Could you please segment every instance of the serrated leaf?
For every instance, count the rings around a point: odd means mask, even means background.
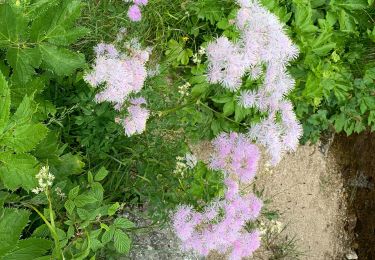
[[[76,206],[77,207],[82,207],[88,204],[89,204],[97,202],[97,199],[91,194],[86,193],[79,195],[74,199],[74,203]]]
[[[37,186],[37,184],[35,176],[38,172],[37,164],[37,160],[32,156],[28,154],[14,154],[10,152],[0,153],[0,176],[3,183],[5,187],[11,190],[14,190],[20,187],[28,191]]]
[[[111,226],[112,227],[108,227],[110,228],[104,232],[101,238],[101,242],[104,244],[105,244],[111,241],[113,238],[115,231],[115,229]]]
[[[10,91],[7,82],[1,72],[0,75],[0,133],[2,132],[6,125],[9,119],[10,109]]]
[[[71,200],[75,199],[77,196],[79,192],[80,186],[78,185],[76,186],[69,191],[68,198]]]
[[[101,167],[97,173],[95,174],[94,179],[96,181],[101,181],[108,175],[108,171],[104,168],[106,167]]]
[[[121,218],[122,217],[115,219],[114,224],[114,226],[117,228],[121,228],[125,229],[134,228],[135,226],[135,224],[129,220],[125,218]]]
[[[117,252],[124,254],[128,253],[130,251],[131,241],[131,240],[128,235],[123,232],[122,230],[116,229],[114,235],[114,245],[115,247]]]
[[[49,8],[49,11],[41,14],[36,12],[37,17],[38,16],[32,24],[31,29],[31,40],[38,42],[48,41],[50,38],[59,37],[64,40],[64,34],[73,32],[76,28],[72,28],[75,20],[79,17],[80,13],[80,8],[81,4],[80,1],[54,1],[47,1],[50,3],[38,4],[38,6],[33,5],[34,9],[30,11],[35,11],[35,7],[38,9]],[[45,2],[45,0],[42,0],[38,2]],[[57,43],[57,38],[54,42]],[[62,34],[59,36],[58,34]]]
[[[64,203],[65,210],[66,209],[68,213],[68,214],[72,214],[75,207],[75,205],[73,201],[69,199]]]
[[[28,152],[35,148],[38,143],[47,135],[48,129],[47,127],[40,123],[36,124],[28,124],[19,126],[11,130],[5,132],[4,136],[2,140],[0,140],[0,144],[2,144],[18,153]]]
[[[120,206],[121,205],[117,202],[113,204],[108,208],[107,214],[110,216],[114,215]]]
[[[27,239],[21,240],[16,244],[16,249],[14,250],[10,253],[6,255],[6,259],[9,260],[27,260],[34,259],[38,257],[42,256],[51,248],[52,244],[52,242],[46,239],[40,238],[31,238]]]
[[[13,69],[12,80],[18,83],[25,83],[30,80],[35,73],[35,68],[38,68],[41,62],[42,57],[40,53],[38,48],[30,48],[26,49],[18,48],[9,48],[6,55],[6,58]]]
[[[223,108],[223,115],[225,116],[229,116],[233,114],[235,109],[235,105],[234,101],[229,101],[231,102],[226,103]]]
[[[0,208],[0,242],[1,240],[0,247],[0,256],[3,256],[10,251],[15,247],[23,229],[26,227],[30,213],[29,211],[12,208]]]
[[[39,47],[42,54],[43,60],[43,66],[48,69],[54,72],[59,76],[66,76],[70,75],[77,69],[83,67],[85,63],[85,59],[83,54],[76,53],[66,49],[61,48],[48,44],[40,44]]]
[[[0,6],[0,48],[6,46],[10,45],[12,43],[18,43],[24,41],[27,36],[27,26],[28,22],[25,15],[22,13],[21,9],[15,5],[1,3]]]
[[[36,112],[36,108],[34,105],[33,101],[33,97],[28,97],[30,96],[25,95],[21,102],[16,111],[12,117],[12,121],[17,124],[24,124],[30,122],[34,113]]]

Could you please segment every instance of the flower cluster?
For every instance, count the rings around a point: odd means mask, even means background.
[[[186,153],[184,157],[178,156],[176,158],[176,167],[173,173],[177,175],[181,175],[183,176],[185,172],[189,169],[193,169],[197,164],[198,161],[195,155],[188,153]]]
[[[229,259],[239,259],[250,256],[260,245],[260,234],[258,231],[248,232],[244,231],[244,225],[249,221],[253,221],[259,216],[262,205],[262,202],[252,194],[240,196],[238,184],[228,177],[225,181],[227,188],[224,200],[214,202],[205,209],[203,213],[197,212],[188,206],[181,206],[176,212],[173,217],[173,224],[176,234],[182,242],[183,250],[193,250],[203,256],[207,256],[211,250],[215,250],[223,254],[229,254]]]
[[[40,170],[36,177],[38,181],[38,187],[37,187],[33,189],[32,190],[33,193],[38,194],[38,193],[46,191],[47,188],[52,186],[54,178],[55,178],[54,175],[51,174],[49,170],[49,166],[43,166]]]
[[[211,157],[210,165],[213,169],[222,171],[227,174],[224,183],[226,187],[226,191],[223,200],[214,201],[201,212],[197,212],[191,206],[181,206],[175,213],[173,217],[173,226],[176,233],[181,242],[184,250],[192,250],[203,256],[207,256],[212,249],[224,254],[229,254],[230,259],[239,259],[250,256],[260,245],[260,234],[257,230],[250,233],[244,230],[246,223],[250,221],[254,221],[259,215],[262,207],[262,201],[252,194],[240,195],[239,184],[235,179],[239,179],[240,181],[249,182],[254,177],[259,157],[259,149],[248,140],[244,135],[236,133],[225,134],[224,132],[213,141],[214,151]]]
[[[129,115],[123,119],[122,123],[125,130],[125,134],[128,136],[131,136],[135,134],[139,134],[143,132],[144,131],[146,127],[146,123],[150,113],[149,112],[146,108],[145,108],[141,106],[146,104],[146,100],[145,99],[141,97],[142,98],[131,99],[130,102],[131,105],[127,108],[128,114]]]
[[[145,108],[141,106],[147,104],[144,98],[133,99],[129,100],[129,95],[133,93],[138,93],[143,87],[147,74],[145,65],[149,58],[151,49],[142,49],[138,41],[134,39],[124,45],[127,50],[127,54],[121,52],[112,44],[99,43],[95,48],[96,58],[92,71],[85,76],[85,80],[93,87],[100,87],[101,91],[97,94],[95,98],[97,102],[102,102],[107,101],[113,104],[115,109],[119,111],[123,109],[123,107],[127,100],[130,105],[127,109],[128,115],[124,120],[116,120],[123,123],[126,135],[130,136],[136,133],[141,133],[145,128],[145,123],[149,116],[149,111]]]
[[[140,6],[144,6],[147,5],[148,1],[149,0],[134,0],[130,1],[125,1],[128,2],[133,2],[133,3],[128,10],[128,16],[131,21],[136,22],[140,21],[142,19],[142,15],[141,11]]]
[[[189,92],[188,91],[191,86],[192,85],[188,82],[186,82],[186,83],[178,87],[178,92],[181,96],[182,97],[188,96]]]
[[[236,91],[240,89],[242,84],[242,78],[247,72],[254,81],[262,76],[262,84],[255,90],[245,90],[240,93],[237,101],[245,108],[255,108],[263,112],[268,112],[269,117],[250,129],[250,136],[267,147],[271,154],[271,164],[277,164],[281,159],[283,152],[296,149],[298,141],[302,134],[302,129],[295,116],[290,101],[285,99],[286,94],[293,88],[295,83],[293,79],[288,73],[286,67],[290,61],[296,58],[298,54],[298,49],[285,33],[283,27],[278,18],[263,7],[254,0],[236,0],[240,6],[236,19],[236,25],[240,32],[240,40],[234,44],[225,37],[221,37],[207,47],[207,53],[209,65],[207,75],[208,81],[212,83],[219,83],[231,91]],[[281,114],[281,120],[277,119],[277,114]],[[264,131],[269,128],[270,132]]]
[[[210,168],[216,170],[220,170],[229,175],[237,175],[239,179],[243,182],[248,182],[252,180],[255,175],[257,168],[257,163],[259,159],[260,155],[259,149],[254,145],[251,142],[245,135],[233,132],[229,134],[223,133],[216,137],[213,142],[214,152],[211,157],[210,164]]]

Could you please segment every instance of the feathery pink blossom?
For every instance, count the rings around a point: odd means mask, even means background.
[[[150,114],[148,110],[147,109],[142,107],[141,105],[146,101],[142,98],[143,99],[137,99],[129,101],[132,102],[130,103],[135,102],[133,104],[129,106],[127,110],[128,110],[129,115],[122,121],[126,136],[131,136],[135,134],[139,134],[143,132],[145,130],[146,126],[147,119],[148,119]]]
[[[262,205],[261,200],[251,194],[244,196],[239,195],[238,185],[235,181],[227,178],[225,181],[227,188],[225,199],[210,205],[205,209],[203,214],[195,211],[190,206],[180,206],[174,214],[172,221],[173,226],[177,236],[181,240],[183,249],[189,251],[191,250],[203,256],[207,256],[211,250],[215,250],[221,253],[227,253],[240,257],[232,259],[239,259],[250,256],[260,245],[259,232],[255,231],[251,233],[247,233],[244,229],[245,224],[249,221],[253,221],[259,216]]]
[[[134,4],[139,5],[147,5],[148,1],[149,0],[134,0],[134,2],[133,0]]]
[[[220,37],[213,42],[208,45],[206,51],[208,58],[209,62],[207,75],[209,83],[219,83],[231,91],[235,91],[241,86],[242,82],[242,76],[244,75],[247,65],[243,56],[235,44],[233,44],[225,37]]]
[[[140,21],[142,18],[141,10],[140,9],[138,5],[134,4],[135,5],[130,6],[128,10],[128,16],[131,21],[136,22]]]
[[[233,174],[237,175],[242,182],[250,182],[255,175],[260,154],[259,149],[254,145],[251,142],[245,135],[233,132],[229,134],[223,133],[216,137],[212,143],[214,147],[214,151],[211,157],[210,167],[215,170],[221,170],[228,175]]]

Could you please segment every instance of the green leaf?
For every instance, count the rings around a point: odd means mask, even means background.
[[[368,5],[367,0],[345,0],[345,3],[337,3],[337,6],[340,7],[344,8],[348,10],[360,10],[366,8],[367,8]]]
[[[28,97],[30,96],[25,95],[22,100],[16,111],[12,117],[12,121],[19,125],[27,123],[31,121],[33,115],[36,111],[36,106],[34,106],[33,99],[33,97]]]
[[[75,207],[75,205],[73,201],[69,199],[64,203],[65,210],[66,209],[68,213],[68,214],[72,214]]]
[[[1,134],[6,125],[9,119],[10,109],[10,91],[8,87],[7,82],[1,72],[0,75],[0,132]]]
[[[226,103],[223,108],[223,115],[225,116],[229,116],[233,114],[235,109],[235,102],[233,101],[229,101],[231,102]]]
[[[345,114],[341,113],[340,114],[334,117],[334,126],[335,128],[338,133],[342,131],[343,130],[346,123],[346,119]]]
[[[97,173],[95,174],[94,179],[96,181],[101,181],[108,175],[108,171],[104,168],[106,167],[101,167]]]
[[[26,154],[14,154],[10,152],[4,152],[0,154],[0,177],[3,182],[5,187],[9,189],[14,190],[21,187],[28,191],[33,188],[36,187],[37,183],[35,177],[38,172],[37,164],[37,160],[33,156]]]
[[[25,15],[22,12],[22,8],[15,6],[17,5],[5,4],[3,1],[0,5],[0,48],[12,44],[17,44],[25,40],[24,38],[28,35],[27,32],[27,28],[28,22]]]
[[[43,60],[43,66],[48,69],[52,70],[54,72],[59,76],[67,76],[72,74],[76,69],[81,68],[85,65],[84,55],[70,51],[66,49],[58,48],[55,46],[48,44],[40,44],[39,47],[42,54]]]
[[[108,208],[107,214],[110,216],[114,215],[117,211],[120,206],[121,205],[117,202],[113,204]]]
[[[6,132],[3,138],[0,142],[2,144],[9,148],[13,149],[15,152],[20,153],[28,152],[35,148],[38,143],[46,136],[48,131],[47,127],[40,123],[36,124],[28,124],[19,126],[13,129]]]
[[[68,198],[71,200],[75,199],[78,195],[80,187],[78,184],[77,186],[76,186],[69,191]]]
[[[3,256],[10,251],[15,247],[23,229],[26,227],[30,213],[29,211],[12,208],[0,208],[0,242],[1,240],[0,247],[0,257]]]
[[[118,252],[124,254],[128,253],[130,250],[131,240],[128,236],[128,235],[123,232],[122,230],[116,229],[114,235],[114,245],[117,251]]]
[[[105,244],[112,240],[115,232],[115,228],[111,226],[110,228],[103,233],[101,240],[102,243]]]
[[[201,83],[196,85],[192,88],[191,93],[193,97],[198,97],[204,94],[208,91],[209,91],[210,87],[211,86],[207,83]]]
[[[9,260],[27,260],[34,259],[38,257],[42,256],[51,248],[52,244],[52,242],[46,239],[40,238],[28,238],[30,239],[20,240],[16,245],[16,249],[14,250],[10,253],[6,255],[6,259]]]
[[[114,221],[114,226],[117,228],[121,228],[125,229],[134,228],[135,226],[135,224],[129,220],[125,218],[120,218],[122,217],[118,218]]]
[[[31,76],[35,74],[35,70],[34,69],[39,67],[41,62],[41,55],[38,48],[30,48],[26,49],[16,48],[9,48],[7,52],[6,58],[13,69],[12,80],[18,83],[25,83],[31,79]]]
[[[38,42],[47,41],[59,45],[68,45],[74,42],[88,31],[81,27],[72,27],[76,19],[79,18],[80,12],[81,2],[76,0],[72,1],[59,1],[54,3],[55,0],[46,1],[50,3],[43,3],[45,0],[38,1],[44,4],[42,5],[34,6],[33,10],[43,8],[45,6],[49,5],[50,10],[41,14],[35,14],[38,15],[31,27],[31,40]]]
[[[86,193],[79,195],[74,199],[74,203],[76,206],[77,207],[82,207],[88,204],[89,204],[97,202],[97,199],[91,194]]]

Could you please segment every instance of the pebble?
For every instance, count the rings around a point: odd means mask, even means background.
[[[351,260],[358,259],[358,257],[356,253],[354,251],[350,251],[350,252],[346,254],[346,259]]]

